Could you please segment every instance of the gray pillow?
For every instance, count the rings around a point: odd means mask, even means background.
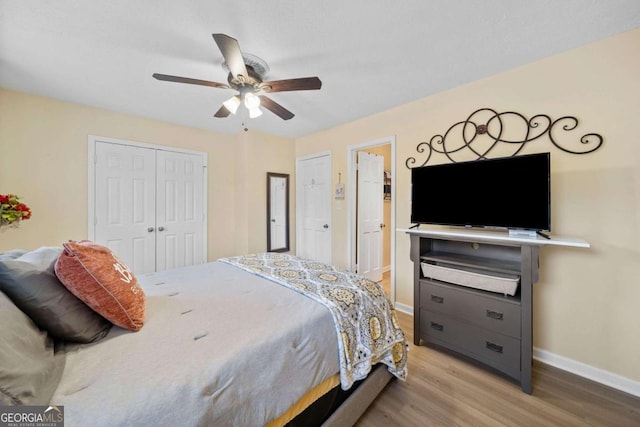
[[[7,296],[0,292],[0,406],[15,405],[47,405],[59,382],[64,366],[64,353],[55,354],[52,339],[48,337],[46,332],[42,331],[21,311],[17,308]]]
[[[68,291],[55,275],[54,265],[63,248],[51,247],[42,247],[34,251],[26,253],[14,259],[0,259],[0,291],[4,292],[10,299],[42,329],[46,330],[51,336],[64,340],[85,343],[96,341],[104,337],[108,332],[111,326],[109,322]]]
[[[13,259],[17,258],[23,255],[28,252],[28,251],[20,249],[14,249],[12,250],[0,253],[0,260]]]

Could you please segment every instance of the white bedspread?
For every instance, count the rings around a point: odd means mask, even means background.
[[[224,263],[215,262],[202,265],[137,277],[147,294],[146,323],[138,333],[114,327],[106,338],[94,344],[79,346],[69,352],[61,382],[51,401],[52,405],[64,405],[66,426],[260,426],[282,414],[306,392],[338,371],[337,340],[331,315],[325,307],[298,293]]]
[[[331,311],[335,326],[339,348],[340,374],[342,388],[347,391],[356,381],[366,378],[374,364],[381,363],[387,365],[389,371],[398,378],[406,380],[407,374],[407,357],[408,343],[399,325],[392,305],[382,287],[377,283],[361,275],[338,269],[331,265],[287,254],[269,252],[219,259],[225,262],[257,275],[278,283],[323,305]]]

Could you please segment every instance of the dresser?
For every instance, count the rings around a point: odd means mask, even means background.
[[[537,237],[512,237],[505,231],[494,231],[433,228],[400,229],[411,237],[411,259],[414,265],[414,345],[424,343],[447,349],[482,363],[516,380],[525,393],[531,394],[533,286],[538,280],[540,248],[549,245],[589,248],[589,244],[581,239],[554,236],[549,238]],[[482,283],[499,283],[505,279],[517,284],[515,291],[498,292],[488,290]],[[433,270],[443,270],[436,275]]]

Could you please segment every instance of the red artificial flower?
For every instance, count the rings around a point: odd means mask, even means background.
[[[22,203],[17,195],[11,194],[4,195],[0,194],[0,227],[10,225],[18,225],[21,220],[26,220],[31,218],[31,210],[26,204]]]

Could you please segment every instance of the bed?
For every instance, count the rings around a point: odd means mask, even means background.
[[[34,321],[50,357],[48,391],[22,394],[27,398],[12,404],[30,403],[63,407],[66,425],[235,425],[240,426],[287,425],[352,425],[391,378],[406,378],[407,342],[397,323],[393,308],[379,285],[360,276],[287,254],[265,253],[223,259],[209,263],[135,277],[144,297],[144,322],[136,332],[111,324],[103,335],[86,343],[62,340],[44,330],[39,321]],[[64,253],[47,247],[48,256],[38,260],[38,267],[49,274]],[[3,282],[2,263],[14,263],[30,254],[20,253],[9,262],[0,260],[0,290],[20,301]],[[20,311],[37,318],[32,308],[19,307]],[[0,369],[0,380],[8,375]]]

